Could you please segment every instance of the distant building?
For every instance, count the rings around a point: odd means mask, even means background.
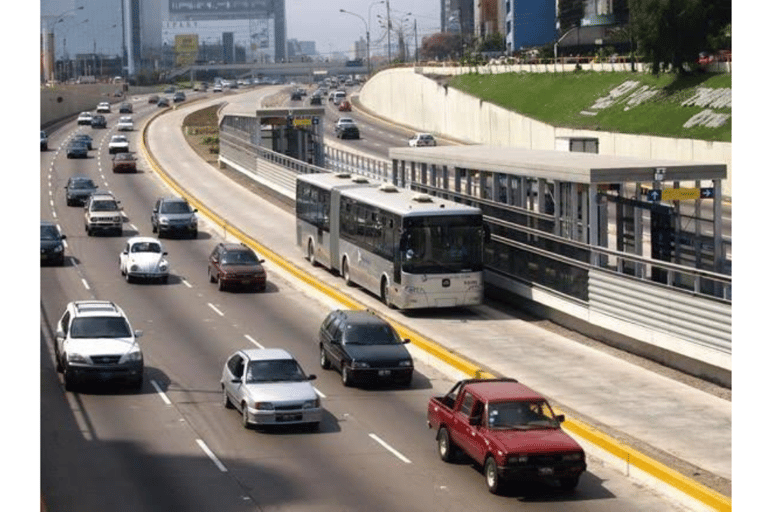
[[[557,38],[556,24],[557,20],[557,14],[556,3],[552,0],[504,0],[504,7],[505,23],[503,31],[505,35],[506,50],[510,53],[526,48],[539,46],[555,42]]]
[[[454,33],[466,36],[474,33],[474,11],[473,0],[441,0],[441,32],[445,32]]]
[[[287,46],[287,55],[289,60],[292,60],[296,58],[301,58],[314,57],[317,55],[316,48],[316,43],[313,41],[301,41],[294,39],[289,39],[286,44]]]
[[[268,61],[281,62],[287,59],[285,0],[225,0],[221,1],[199,0],[162,0],[160,17],[162,21],[162,43],[165,50],[175,52],[179,49],[175,48],[176,36],[196,34],[201,48],[206,47],[206,60],[261,62]],[[219,50],[219,55],[211,59],[211,49]]]

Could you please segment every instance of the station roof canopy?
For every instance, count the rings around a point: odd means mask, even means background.
[[[682,181],[726,179],[727,175],[727,164],[661,159],[644,159],[633,157],[549,150],[536,150],[499,146],[476,145],[407,148],[389,148],[389,159],[424,164],[494,172],[519,176],[557,181],[587,184],[653,182],[657,169],[664,169],[664,181]]]

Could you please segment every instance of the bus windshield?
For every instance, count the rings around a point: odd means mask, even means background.
[[[483,234],[480,217],[448,216],[426,218],[421,221],[408,219],[412,222],[404,223],[404,231],[400,244],[402,267],[402,271],[408,273],[433,273],[473,272],[482,271],[483,245]]]

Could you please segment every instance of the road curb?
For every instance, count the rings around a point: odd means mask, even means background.
[[[673,489],[713,510],[720,511],[732,511],[732,500],[626,445],[594,427],[575,419],[569,419],[562,425],[566,430],[596,446],[610,455],[626,463],[627,468],[632,467],[659,480]],[[271,250],[234,225],[208,208],[172,178],[160,167],[146,143],[148,128],[153,120],[169,110],[164,110],[154,114],[143,124],[141,142],[141,150],[153,171],[168,185],[227,233],[249,246],[261,254],[271,262],[300,280],[329,296],[349,309],[367,309],[363,304],[348,296],[339,289],[321,281]],[[401,337],[410,339],[414,345],[449,365],[473,378],[492,378],[497,377],[457,352],[448,349],[430,339],[382,314],[396,329]]]

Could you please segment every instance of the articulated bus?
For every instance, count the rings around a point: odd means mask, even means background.
[[[340,274],[348,285],[357,284],[379,297],[387,306],[407,309],[481,305],[483,298],[483,254],[484,232],[482,214],[480,209],[343,173],[321,173],[297,175],[296,201],[297,243],[313,265],[319,264]]]

